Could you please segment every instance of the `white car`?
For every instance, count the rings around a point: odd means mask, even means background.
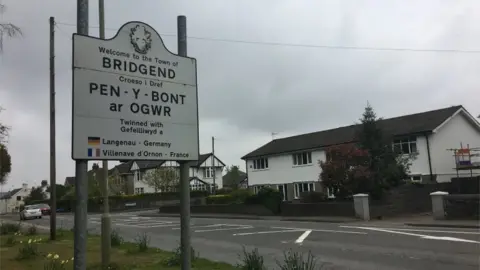
[[[20,212],[20,220],[33,219],[43,218],[42,217],[41,205],[28,205],[26,206],[25,206],[24,210]]]

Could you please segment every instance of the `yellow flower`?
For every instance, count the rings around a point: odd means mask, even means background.
[[[62,260],[61,264],[65,264],[65,260]]]
[[[65,263],[68,263],[69,261],[70,260],[65,260]]]
[[[29,239],[28,242],[30,245],[32,243],[32,239]]]
[[[58,253],[57,255],[56,253],[53,258],[56,259],[60,258],[59,257]]]
[[[71,259],[73,262],[74,258],[74,257],[72,257]]]
[[[24,241],[20,241],[21,245],[23,242]]]
[[[51,258],[52,256],[52,254],[50,252],[47,256],[47,258]]]

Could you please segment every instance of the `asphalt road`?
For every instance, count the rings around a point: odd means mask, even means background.
[[[344,223],[340,224],[278,221],[192,218],[192,245],[201,257],[236,264],[244,246],[248,250],[256,247],[270,266],[276,266],[275,262],[283,257],[283,252],[291,249],[306,253],[310,251],[325,266],[321,269],[390,270],[410,269],[415,270],[433,269],[440,270],[479,270],[480,231],[473,229],[419,228],[403,226],[375,226],[370,223]],[[137,213],[112,214],[112,225],[128,240],[134,240],[139,234],[146,232],[149,236],[151,245],[162,249],[171,250],[178,247],[180,239],[180,222],[178,218],[155,217],[142,217]],[[73,215],[58,215],[57,226],[70,230],[73,226]],[[89,231],[99,233],[100,229],[101,215],[89,215],[88,224]],[[26,221],[44,227],[49,227],[49,218],[38,220]]]

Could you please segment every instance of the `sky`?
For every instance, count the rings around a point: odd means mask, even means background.
[[[201,153],[211,152],[211,136],[215,137],[215,154],[227,165],[245,166],[242,156],[272,140],[272,133],[278,138],[352,124],[358,121],[368,100],[380,117],[391,117],[461,104],[474,116],[480,115],[480,94],[478,88],[478,73],[480,69],[480,2],[475,0],[450,1],[440,0],[405,1],[361,0],[342,1],[338,0],[261,0],[204,0],[200,1],[166,0],[105,0],[106,38],[112,38],[120,26],[129,21],[143,21],[157,29],[168,49],[176,52],[176,16],[187,15],[188,55],[197,59],[198,72],[200,147]],[[3,52],[0,56],[0,104],[5,110],[0,113],[0,121],[12,127],[7,147],[12,157],[12,172],[4,190],[26,183],[36,185],[49,176],[49,16],[55,16],[56,80],[56,128],[57,182],[63,183],[66,176],[74,176],[74,162],[71,158],[71,35],[76,29],[76,0],[0,0],[7,8],[0,21],[15,23],[24,33],[22,38],[5,39]],[[98,36],[98,2],[90,0],[90,35]],[[383,50],[404,48],[410,50]]]

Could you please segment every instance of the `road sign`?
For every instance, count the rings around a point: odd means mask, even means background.
[[[167,49],[158,33],[150,26],[141,22],[128,22],[121,27],[114,38],[106,40],[78,34],[73,34],[73,65],[72,158],[80,160],[166,160],[189,161],[198,160],[199,149],[197,84],[195,59],[174,54]]]

